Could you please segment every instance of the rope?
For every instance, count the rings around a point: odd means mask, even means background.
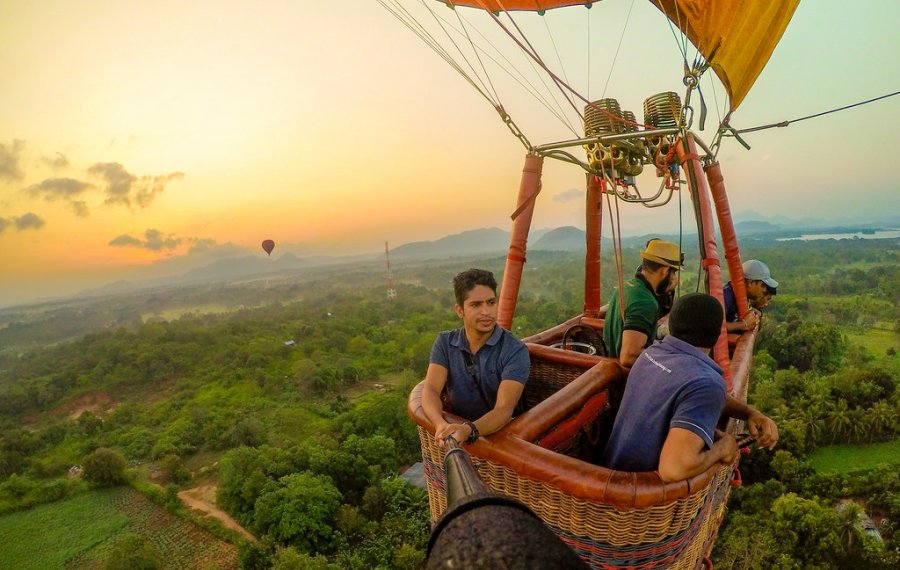
[[[499,102],[500,100],[495,88],[480,56],[479,51],[476,47],[469,34],[466,26],[465,26],[458,10],[454,10],[461,27],[465,34],[466,38],[469,42],[472,49],[481,67],[487,81],[490,86],[496,100]]]
[[[550,28],[546,14],[541,14],[541,18],[554,49],[561,70],[567,82],[569,82],[565,66],[562,60],[553,34]],[[551,94],[552,92],[544,80],[543,76],[534,68],[534,64],[530,59],[526,58],[540,80],[559,108],[561,114],[566,116],[557,98]],[[568,125],[573,134],[577,137],[582,135],[570,122]]]
[[[591,87],[591,37],[591,12],[588,10],[586,31],[587,35],[587,56],[586,60],[587,68],[586,78],[587,82],[587,89],[588,99],[590,99]],[[587,8],[591,8],[589,4]]]
[[[612,179],[606,171],[605,165],[601,164],[601,172],[603,176],[601,187],[601,191],[606,194],[607,206],[610,214],[610,218],[611,235],[613,243],[613,256],[616,272],[620,314],[624,324],[625,318],[624,282],[623,269],[624,262],[621,241],[621,225],[620,212],[618,200],[618,195],[615,191],[614,171]],[[613,220],[613,209],[610,201],[609,192],[606,191],[606,184],[610,184],[615,196],[615,223]]]
[[[483,80],[478,74],[474,67],[453,39],[433,10],[430,6],[425,4],[426,0],[420,0],[423,6],[432,16],[458,53],[480,83],[484,91],[488,90]],[[494,99],[487,98],[493,103],[495,107],[501,107],[501,102],[494,91]],[[480,58],[478,58],[480,63]]]
[[[634,4],[634,0],[632,0],[626,17],[615,53],[612,61],[607,79],[600,97],[604,98],[613,72],[614,70],[627,27]],[[588,44],[589,48],[588,50],[590,54],[590,44]]]
[[[493,101],[490,97],[465,71],[418,21],[401,5],[395,3],[394,7],[388,4],[389,0],[377,0],[383,7],[427,45],[453,69],[459,73],[478,93],[496,107],[497,102]]]
[[[722,122],[722,113],[724,113],[724,105],[722,111],[720,112],[718,100],[717,95],[717,91],[715,87],[715,82],[713,78],[712,74],[708,75],[710,86],[712,92],[717,114],[717,120],[720,125]],[[698,87],[699,90],[699,84]]]
[[[553,46],[558,62],[562,71],[563,75],[567,82],[569,82],[564,64],[563,64],[555,39],[549,26],[548,20],[546,15],[542,15],[541,19],[545,25],[545,28]],[[588,47],[590,44],[588,42]]]
[[[501,22],[498,15],[489,11],[490,15],[506,34],[553,79],[580,118],[583,120],[583,115],[566,94],[563,87],[576,97],[587,105],[593,105],[593,103],[586,98],[564,81],[550,69],[546,65],[537,53],[531,48],[530,44],[526,46]],[[641,123],[627,121],[599,107],[594,107],[600,112],[617,121],[650,129],[655,128]],[[505,12],[507,16],[522,35],[509,13]],[[525,43],[528,44],[527,38],[523,36]]]
[[[566,127],[576,136],[581,136],[578,131],[567,118],[564,111],[541,75],[535,71],[545,90],[552,100],[559,112],[550,107],[550,103],[513,63],[510,59],[487,38],[479,29],[475,27],[457,12],[459,18],[463,19],[480,37],[484,41],[491,47],[498,57],[504,60],[509,67],[509,69],[482,47],[475,45],[474,48],[478,50],[501,70],[517,83],[549,112],[562,124]],[[461,36],[464,34],[450,22],[437,15],[448,27]],[[530,59],[526,59],[534,70],[534,65]]]
[[[663,16],[668,24],[670,30],[681,54],[685,68],[688,66],[687,59],[687,52],[686,43],[684,44],[680,41],[678,35],[675,31],[671,18],[668,17],[668,14],[663,11]],[[681,29],[680,12],[676,1],[676,17],[678,20],[678,28]],[[681,35],[683,39],[684,37],[683,31]]]
[[[740,134],[754,132],[776,127],[786,127],[793,123],[822,116],[856,107],[898,95],[900,91],[895,92],[852,104],[822,112],[806,116],[796,119],[744,129],[734,130],[734,132]]]
[[[517,44],[522,49],[554,80],[563,95],[583,122],[583,115],[569,96],[562,87],[564,86],[568,87],[567,83],[562,81],[556,74],[552,72],[531,44],[516,22],[512,17],[509,11],[505,11],[507,18],[511,23],[527,46],[528,49],[503,25],[499,18],[493,12],[489,12],[494,19],[501,27]],[[502,9],[503,7],[502,2],[498,1]],[[574,92],[570,87],[570,91]]]

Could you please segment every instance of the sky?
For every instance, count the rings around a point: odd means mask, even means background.
[[[150,267],[183,267],[237,254],[262,255],[261,240],[275,239],[275,253],[378,253],[386,240],[393,246],[483,227],[510,228],[525,151],[491,107],[471,86],[375,0],[329,1],[321,0],[210,1],[0,0],[0,307],[146,275]],[[751,151],[729,139],[719,154],[733,211],[835,220],[872,219],[900,213],[900,194],[893,167],[900,141],[900,96],[859,108],[746,136]],[[893,0],[802,0],[770,62],[731,121],[738,128],[794,119],[900,90],[900,3]],[[550,65],[590,98],[617,97],[625,108],[640,110],[643,98],[666,89],[681,92],[682,65],[677,40],[661,12],[642,0],[604,0],[590,10],[578,7],[515,17]],[[572,165],[548,160],[532,227],[583,226],[583,173]],[[571,131],[490,60],[485,65],[506,109],[533,143],[571,139]],[[484,15],[424,0],[446,22],[457,23],[457,12],[480,45],[499,45],[503,35]],[[678,226],[677,198],[670,209],[627,208],[622,212],[625,234]],[[710,110],[705,140],[727,104],[720,85],[710,76],[702,84]],[[520,53],[500,47],[515,68],[540,85]],[[420,1],[406,0],[424,24],[437,22]],[[650,174],[640,187],[654,191],[657,183]]]

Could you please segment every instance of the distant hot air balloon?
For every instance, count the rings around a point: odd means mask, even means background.
[[[267,239],[262,242],[262,247],[265,252],[270,256],[275,246],[275,242],[271,239]]]

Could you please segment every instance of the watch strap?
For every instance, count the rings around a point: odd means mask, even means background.
[[[466,443],[470,444],[475,442],[478,438],[480,434],[478,429],[474,422],[468,420],[464,423],[469,426],[471,431],[470,435],[466,441]]]

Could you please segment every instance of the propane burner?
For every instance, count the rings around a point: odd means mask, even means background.
[[[644,110],[644,125],[660,128],[675,128],[680,127],[683,123],[681,102],[678,94],[674,92],[664,92],[652,96],[646,99],[643,104]]]

